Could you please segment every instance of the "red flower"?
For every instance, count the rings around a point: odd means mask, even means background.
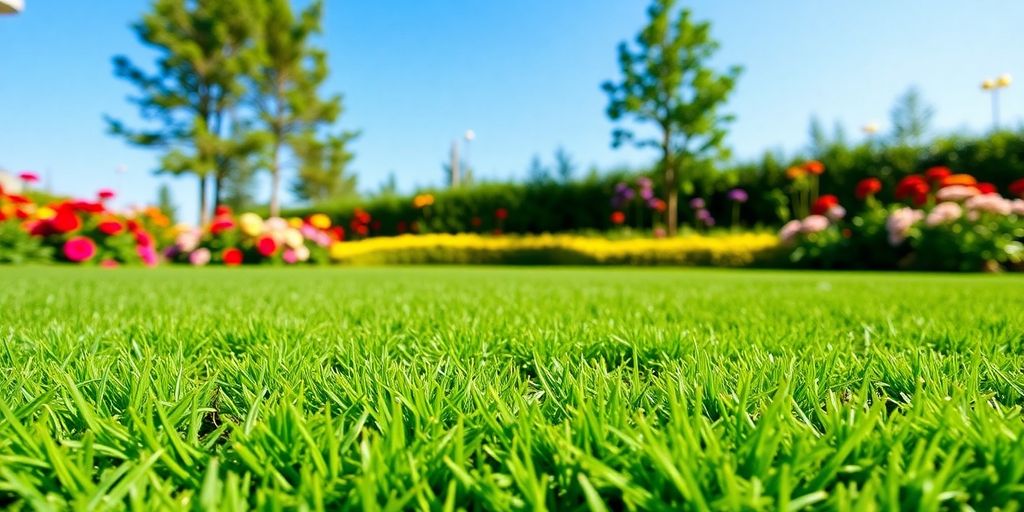
[[[233,248],[228,248],[223,251],[221,256],[223,261],[225,265],[230,266],[236,266],[242,264],[243,260],[243,253],[239,249],[231,247]]]
[[[68,260],[76,263],[85,261],[90,259],[95,255],[96,247],[92,240],[83,236],[78,236],[70,239],[63,245],[63,253]]]
[[[345,237],[345,231],[343,227],[339,226],[334,226],[331,230],[333,237],[338,241],[344,241]]]
[[[128,223],[125,225],[128,226],[128,231],[131,231],[133,233],[141,229],[142,229],[142,227],[139,223],[139,222],[134,219],[128,219]]]
[[[100,189],[97,194],[97,196],[101,201],[113,199],[116,195],[114,191],[110,189]]]
[[[223,205],[218,205],[215,209],[215,216],[226,216],[231,215],[232,211],[229,206]]]
[[[50,226],[55,233],[67,233],[78,229],[81,225],[81,221],[72,209],[63,207],[57,209],[55,216],[50,221]]]
[[[1010,184],[1008,189],[1011,194],[1024,198],[1024,178],[1015,181]]]
[[[804,164],[804,170],[810,174],[816,175],[820,175],[824,173],[825,167],[823,163],[819,161],[815,160],[811,160]]]
[[[28,183],[33,183],[38,182],[40,178],[36,173],[29,171],[22,171],[18,176],[21,181]]]
[[[476,228],[479,228],[482,224],[482,220],[479,216],[475,216],[471,218],[471,225]]]
[[[113,236],[121,233],[124,227],[120,222],[114,219],[109,219],[100,222],[98,226],[99,231],[109,236]]]
[[[942,166],[937,166],[926,170],[924,174],[927,180],[932,183],[935,184],[941,183],[943,179],[953,174],[952,172],[948,167]]]
[[[611,222],[616,225],[620,225],[624,223],[626,219],[625,214],[620,211],[614,211],[610,217]]]
[[[870,196],[873,196],[882,190],[882,186],[881,182],[878,178],[870,177],[862,180],[857,184],[855,191],[855,195],[858,199],[863,200]]]
[[[812,205],[811,212],[812,214],[823,215],[831,209],[839,205],[838,198],[834,195],[829,194],[820,196],[816,202]]]
[[[894,193],[895,199],[900,200],[911,199],[915,205],[922,205],[927,199],[927,195],[930,190],[930,186],[921,175],[909,175],[901,180],[897,185]]]
[[[406,222],[402,221],[398,221],[397,224],[396,228],[398,233],[401,234],[405,233],[407,230],[407,226]]]
[[[235,224],[233,220],[229,217],[223,216],[219,218],[215,218],[213,222],[210,227],[210,232],[215,235],[234,228]]]
[[[495,212],[495,217],[499,220],[503,220],[507,219],[508,215],[508,210],[505,208],[498,208]]]
[[[276,241],[271,236],[263,235],[257,241],[257,250],[263,257],[269,257],[276,253],[278,246]]]
[[[64,206],[73,210],[76,211],[88,213],[102,213],[106,208],[99,202],[77,200],[65,203]]]
[[[31,203],[31,200],[24,196],[20,195],[11,194],[7,196],[10,201],[15,204],[27,204]]]
[[[985,182],[980,182],[982,183],[977,183],[976,187],[981,195],[986,194],[991,194],[999,192],[997,188],[994,184]]]
[[[140,230],[135,232],[135,239],[138,246],[143,247],[154,247],[154,239],[150,234],[145,231]]]

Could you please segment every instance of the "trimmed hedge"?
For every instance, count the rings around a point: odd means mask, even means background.
[[[472,234],[440,234],[373,238],[365,240],[334,244],[331,249],[331,260],[336,263],[362,265],[371,264],[418,264],[437,263],[460,264],[610,265],[660,265],[742,267],[767,264],[778,260],[780,253],[779,241],[775,235],[746,233],[708,236],[693,235],[666,239],[635,239],[621,240],[565,235],[544,235],[520,237],[491,237]]]

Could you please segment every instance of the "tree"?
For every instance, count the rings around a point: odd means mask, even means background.
[[[817,116],[812,116],[809,125],[808,132],[810,140],[810,144],[809,148],[812,155],[819,157],[826,151],[829,145],[828,137],[822,124]]]
[[[560,182],[567,183],[572,180],[575,172],[575,164],[566,150],[561,146],[556,149],[554,154],[555,164],[555,170]]]
[[[157,206],[163,214],[169,218],[173,223],[177,218],[177,207],[174,203],[173,197],[170,188],[167,183],[162,183],[159,187],[157,193]]]
[[[208,177],[217,173],[235,151],[234,142],[223,134],[229,129],[228,114],[238,105],[244,92],[241,77],[248,64],[255,20],[251,2],[244,0],[155,0],[152,9],[133,28],[141,42],[158,53],[155,72],[149,73],[122,56],[114,57],[115,75],[135,85],[138,94],[129,100],[138,106],[143,119],[151,124],[151,128],[129,129],[123,122],[107,117],[108,125],[113,134],[125,137],[130,144],[162,150],[158,172],[195,175],[199,182],[199,218],[204,224],[209,218],[207,186]]]
[[[543,163],[539,155],[534,154],[531,160],[527,172],[527,181],[532,184],[541,184],[550,182],[552,178],[550,171]]]
[[[650,23],[637,35],[635,50],[623,41],[618,50],[622,81],[604,83],[602,87],[609,96],[608,115],[614,121],[629,120],[637,124],[653,124],[659,135],[655,138],[639,138],[631,129],[619,126],[613,133],[613,148],[629,143],[639,147],[659,148],[661,155],[658,165],[667,193],[667,231],[671,236],[677,232],[679,181],[681,171],[696,169],[714,159],[728,155],[723,141],[726,134],[725,125],[732,120],[732,116],[719,114],[719,108],[727,99],[741,71],[736,65],[723,73],[717,73],[706,64],[718,49],[718,43],[710,37],[710,23],[693,21],[691,11],[684,9],[672,20],[675,0],[655,0],[648,10]]]
[[[905,93],[898,98],[890,113],[891,123],[893,127],[892,137],[895,142],[901,145],[919,146],[929,131],[934,112],[934,108],[927,104],[916,87],[910,87]]]
[[[313,161],[299,163],[306,175],[300,174],[300,183],[295,189],[304,191],[301,196],[307,199],[334,192],[343,169],[325,165],[325,161],[318,152],[326,151],[330,158],[348,155],[341,159],[346,163],[351,159],[351,154],[335,148],[340,142],[342,146],[355,135],[344,135],[319,142],[310,140],[321,126],[334,122],[341,114],[341,98],[338,94],[326,99],[319,98],[319,88],[327,77],[326,52],[311,46],[311,38],[320,33],[323,4],[318,0],[312,3],[296,17],[293,12],[290,0],[264,0],[256,3],[262,6],[261,19],[261,31],[257,46],[258,62],[257,70],[254,74],[254,103],[268,137],[270,156],[268,164],[271,180],[270,215],[277,216],[280,211],[280,190],[282,167],[282,151],[289,146],[297,154],[299,149],[314,157]]]
[[[356,194],[356,178],[344,173],[353,156],[347,149],[347,143],[357,135],[347,131],[323,139],[311,131],[291,138],[292,147],[299,164],[297,177],[292,185],[292,191],[301,200],[313,203],[318,203]]]

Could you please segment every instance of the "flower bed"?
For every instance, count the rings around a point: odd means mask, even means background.
[[[1024,262],[1024,179],[1012,183],[1006,191],[1015,198],[1003,197],[993,185],[979,182],[969,174],[955,174],[946,167],[934,167],[922,174],[909,175],[898,183],[894,192],[897,201],[887,205],[876,200],[875,195],[881,191],[881,182],[874,178],[863,179],[856,187],[856,196],[867,204],[862,214],[848,219],[835,196],[823,195],[815,201],[808,216],[788,223],[779,231],[782,243],[791,249],[790,260],[797,265],[828,268],[894,268],[967,271],[1019,270]]]
[[[770,234],[754,234],[692,235],[668,239],[643,239],[611,240],[603,238],[566,235],[546,235],[515,237],[489,237],[471,234],[434,234],[375,238],[332,245],[330,255],[332,261],[347,264],[479,263],[486,264],[588,264],[677,265],[737,267],[753,265],[770,260],[777,254],[778,238]]]
[[[8,193],[0,189],[0,263],[16,263],[61,261],[79,264],[96,264],[108,267],[130,264],[155,265],[159,262],[157,233],[170,227],[170,221],[157,209],[149,208],[120,213],[109,210],[107,203],[115,196],[111,190],[101,190],[93,200],[64,200],[40,206],[25,195]],[[37,178],[28,172],[20,175],[25,182],[34,182]]]

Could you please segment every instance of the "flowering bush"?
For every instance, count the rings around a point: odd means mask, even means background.
[[[864,179],[856,187],[856,196],[867,203],[863,213],[847,221],[845,211],[834,196],[822,195],[812,208],[813,215],[786,224],[780,232],[780,240],[791,248],[790,261],[808,266],[858,268],[903,268],[970,271],[979,270],[1018,269],[1024,261],[1024,180],[1018,180],[1007,188],[1011,198],[1001,196],[994,186],[979,182],[969,174],[956,174],[944,167],[938,167],[901,179],[893,194],[900,202],[882,206],[875,198],[882,184],[875,178]]]
[[[114,197],[114,192],[106,189],[100,191],[95,200],[63,200],[41,206],[25,196],[5,192],[0,188],[0,262],[44,261],[51,258],[78,264],[99,264],[105,266],[115,266],[123,264],[144,264],[150,266],[157,264],[157,242],[143,224],[132,217],[110,210],[106,203]],[[36,178],[32,173],[23,173],[19,176],[28,184],[34,182]]]
[[[174,242],[165,252],[169,259],[197,266],[220,264],[231,266],[246,264],[271,263],[290,265],[311,262],[327,263],[331,246],[344,240],[345,230],[339,226],[332,227],[330,219],[322,214],[313,214],[305,219],[297,218],[286,219],[275,217],[265,219],[254,213],[244,213],[237,216],[227,207],[218,207],[216,214],[210,224],[200,229],[190,229],[180,232]]]

